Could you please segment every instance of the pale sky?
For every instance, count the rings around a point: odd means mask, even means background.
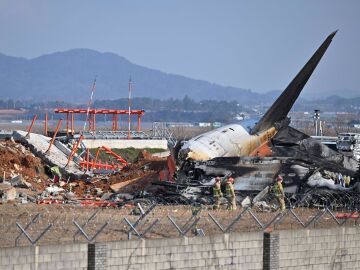
[[[45,54],[77,48],[87,48],[105,52],[112,52],[124,57],[134,63],[166,72],[229,86],[233,86],[261,92],[276,89],[283,90],[331,31],[339,29],[339,31],[307,86],[306,93],[318,91],[350,90],[360,94],[360,1],[296,0],[251,1],[229,0],[225,1],[201,0],[131,0],[127,1],[113,0],[102,1],[76,0],[0,0],[0,52],[12,56],[32,58]]]

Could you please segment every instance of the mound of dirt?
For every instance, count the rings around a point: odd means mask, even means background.
[[[137,163],[147,161],[161,161],[165,159],[162,157],[153,156],[151,153],[145,150],[141,150],[136,158],[135,157],[134,163]]]
[[[35,183],[35,185],[40,181],[49,179],[47,178],[49,177],[45,174],[44,165],[40,158],[36,157],[28,150],[22,145],[9,140],[5,141],[0,141],[0,177],[4,179],[4,174],[6,181],[20,174],[24,179],[32,184]]]
[[[142,159],[138,159],[137,162],[130,164],[117,174],[106,177],[96,177],[88,180],[78,181],[73,188],[72,191],[81,197],[93,197],[98,195],[99,189],[104,193],[120,192],[135,193],[142,190],[146,190],[154,181],[158,180],[158,173],[166,164],[166,159],[162,158],[148,159],[144,158]]]
[[[152,156],[149,152],[142,150],[139,154],[135,161],[127,166],[121,171],[114,175],[99,175],[89,179],[84,179],[76,181],[67,181],[67,179],[62,179],[61,187],[67,192],[71,191],[76,198],[100,198],[104,193],[123,192],[127,192],[134,193],[149,187],[153,181],[157,180],[159,171],[163,169],[166,165],[166,159]],[[48,174],[46,174],[46,164],[40,158],[36,157],[23,145],[10,140],[5,141],[0,141],[0,178],[3,178],[5,171],[5,179],[9,180],[20,174],[24,180],[31,185],[31,189],[39,194],[52,183]],[[60,185],[59,182],[54,185]]]

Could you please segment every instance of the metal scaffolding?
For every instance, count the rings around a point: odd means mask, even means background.
[[[141,116],[143,116],[145,112],[144,110],[130,110],[130,114],[129,114],[129,110],[104,109],[103,109],[76,109],[58,108],[53,111],[56,113],[62,113],[66,114],[66,129],[68,134],[70,129],[72,134],[74,134],[74,114],[90,114],[87,118],[88,124],[88,131],[96,131],[96,114],[103,114],[107,115],[108,114],[112,115],[112,131],[119,131],[119,124],[118,115],[132,115],[137,115],[137,132],[141,132]]]

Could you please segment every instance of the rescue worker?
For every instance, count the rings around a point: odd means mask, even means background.
[[[230,210],[235,210],[237,209],[236,202],[236,198],[233,183],[234,183],[234,179],[230,176],[228,176],[226,183],[226,197],[228,201],[228,205],[227,209]]]
[[[349,187],[350,186],[350,182],[351,180],[350,176],[346,176],[346,174],[344,178],[345,186],[345,187]]]
[[[278,201],[280,208],[281,211],[284,211],[285,209],[285,203],[284,198],[285,200],[285,195],[283,189],[282,183],[283,179],[279,174],[276,179],[276,182],[273,187],[273,191]]]
[[[56,183],[57,183],[62,179],[62,175],[58,166],[54,166],[50,168],[50,170],[52,174],[53,178],[53,182]]]
[[[221,181],[220,177],[216,177],[215,180],[215,182],[213,188],[214,206],[214,210],[219,209],[220,205],[221,197],[222,199],[223,195],[221,191]]]
[[[338,179],[339,183],[343,188],[344,186],[344,181],[343,176],[339,171],[338,175]]]

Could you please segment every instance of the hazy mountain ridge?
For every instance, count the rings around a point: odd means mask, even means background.
[[[93,79],[97,76],[97,86],[94,99],[114,99],[128,97],[128,80],[131,75],[134,82],[133,97],[150,97],[156,99],[182,98],[187,96],[197,101],[204,100],[235,100],[242,105],[269,104],[280,94],[279,90],[271,91],[261,94],[248,90],[216,84],[201,80],[197,80],[178,75],[171,74],[133,64],[125,58],[109,52],[102,53],[88,49],[74,49],[68,51],[49,54],[31,59],[7,56],[0,53],[0,78],[1,82],[0,93],[2,99],[31,100],[62,100],[74,103],[82,103],[88,100]]]
[[[68,51],[44,55],[33,59],[17,58],[0,54],[0,78],[3,82],[0,88],[0,93],[3,98],[55,100],[55,99],[66,100],[70,99],[74,102],[84,102],[89,98],[92,80],[97,76],[97,91],[95,97],[99,99],[106,99],[126,97],[128,88],[127,84],[130,74],[135,81],[133,95],[138,97],[167,98],[182,98],[186,95],[196,100],[204,99],[225,100],[231,98],[242,103],[248,103],[258,99],[260,95],[251,91],[232,87],[226,87],[200,80],[196,80],[178,75],[169,74],[134,64],[122,57],[111,53],[100,53],[96,51],[85,49],[76,49]]]

